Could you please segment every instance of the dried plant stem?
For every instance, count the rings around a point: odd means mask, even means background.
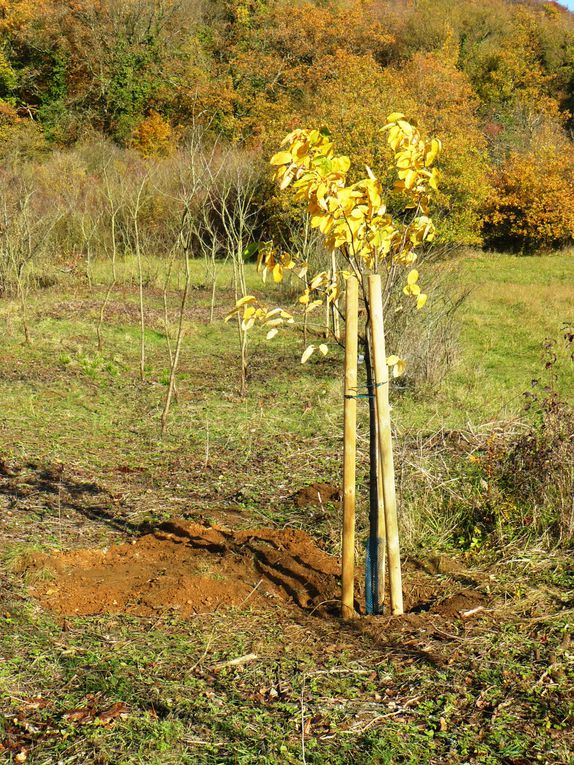
[[[180,239],[182,243],[182,247],[184,259],[185,275],[185,280],[180,305],[175,348],[172,354],[170,349],[170,374],[167,394],[165,403],[161,418],[161,434],[164,435],[167,425],[171,403],[176,387],[176,377],[184,334],[184,329],[185,315],[191,283],[190,253],[191,243],[189,235],[190,228],[188,224],[189,211],[187,209],[183,217]]]
[[[186,281],[182,295],[175,348],[171,365],[169,382],[167,395],[161,418],[161,432],[163,437],[166,427],[172,398],[175,390],[176,376],[184,334],[184,321],[190,283],[189,266],[186,260]]]
[[[137,193],[132,213],[135,251],[137,263],[138,275],[139,301],[140,325],[140,378],[142,382],[145,381],[145,363],[146,353],[145,330],[144,293],[142,255],[141,248],[139,215],[141,207],[141,200],[144,189],[148,179],[147,174],[140,184]]]

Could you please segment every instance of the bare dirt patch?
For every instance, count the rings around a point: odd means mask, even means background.
[[[103,296],[101,300],[95,300],[91,298],[66,300],[53,304],[42,312],[42,317],[59,320],[68,319],[72,316],[77,316],[94,321],[99,321],[103,300]],[[136,288],[124,288],[114,291],[122,293],[125,297],[121,300],[110,300],[106,305],[104,314],[107,325],[129,326],[135,324],[139,321],[140,313],[139,305],[129,300],[129,296],[135,296]],[[164,308],[151,305],[146,305],[146,324],[149,328],[159,331],[164,331],[166,315]],[[186,320],[208,323],[210,315],[210,304],[195,304],[186,310]],[[169,322],[176,322],[179,315],[178,308],[168,307],[167,316]],[[147,294],[163,300],[163,292],[159,290],[151,290],[147,288]],[[215,312],[215,318],[223,318],[225,311],[218,307]],[[167,296],[179,302],[178,293],[171,293]],[[206,290],[198,290],[206,300],[210,292]]]
[[[323,551],[303,531],[266,529],[238,531],[172,520],[132,543],[116,545],[106,550],[81,550],[54,555],[36,554],[25,564],[28,570],[45,570],[48,578],[33,587],[33,594],[47,607],[63,615],[83,615],[120,612],[148,616],[174,609],[183,617],[227,607],[258,606],[293,603],[304,609],[318,608],[338,598],[338,560]]]
[[[104,550],[91,549],[52,554],[38,553],[29,557],[24,565],[35,581],[30,592],[47,608],[61,615],[90,615],[108,613],[124,613],[149,617],[172,611],[183,617],[229,608],[295,606],[309,612],[337,613],[340,596],[340,560],[325,551],[303,531],[292,529],[255,529],[236,531],[222,527],[211,527],[179,520],[173,520],[132,542],[112,546]],[[449,585],[415,565],[407,565],[405,572],[405,606],[413,615],[426,611],[454,617],[485,602],[479,590],[463,589],[454,581]],[[363,599],[362,571],[356,570],[357,610]]]

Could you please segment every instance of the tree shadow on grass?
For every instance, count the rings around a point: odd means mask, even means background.
[[[149,521],[134,522],[123,516],[109,490],[93,481],[80,480],[68,475],[61,465],[43,465],[33,462],[29,462],[24,465],[7,467],[5,463],[0,463],[0,494],[8,499],[10,510],[27,509],[27,505],[34,503],[37,512],[38,496],[43,497],[46,510],[53,510],[56,503],[61,511],[71,510],[90,520],[107,525],[115,530],[131,535],[139,535],[150,532],[155,526]]]

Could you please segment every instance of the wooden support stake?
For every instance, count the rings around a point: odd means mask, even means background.
[[[343,500],[342,572],[342,617],[348,619],[355,617],[354,601],[355,517],[356,487],[356,450],[357,388],[358,336],[358,280],[352,276],[347,279],[346,288],[345,364],[344,391],[344,453]]]
[[[399,615],[403,613],[403,602],[399,536],[396,500],[389,397],[389,378],[386,358],[381,283],[380,274],[369,275],[369,300],[371,327],[373,342],[373,359],[379,447],[382,472],[385,524],[386,529],[391,605],[392,615]],[[382,522],[378,528],[383,528]]]

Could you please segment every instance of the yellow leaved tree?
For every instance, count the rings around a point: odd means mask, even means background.
[[[295,252],[288,252],[269,241],[258,248],[257,266],[264,278],[269,274],[277,284],[289,273],[300,282],[301,290],[295,308],[271,307],[253,294],[239,299],[227,319],[238,316],[244,332],[257,325],[264,327],[270,340],[284,327],[295,324],[299,317],[307,335],[309,314],[323,308],[331,318],[325,338],[339,339],[338,320],[346,318],[338,305],[350,278],[357,279],[364,306],[365,325],[359,328],[358,343],[365,356],[371,425],[371,508],[378,506],[381,489],[377,487],[377,448],[375,390],[381,384],[374,373],[371,319],[371,302],[367,279],[369,275],[379,275],[382,288],[382,305],[386,304],[392,291],[398,288],[422,310],[428,298],[419,285],[419,273],[415,266],[420,247],[434,238],[435,230],[429,211],[430,196],[438,189],[439,173],[434,165],[442,149],[439,139],[424,139],[415,126],[400,113],[392,113],[382,130],[393,153],[397,180],[392,188],[386,189],[372,170],[366,167],[366,177],[348,184],[352,172],[350,158],[336,154],[332,137],[327,130],[294,130],[282,141],[282,149],[271,158],[275,179],[281,190],[291,189],[296,200],[305,205],[312,226],[321,232],[330,267],[316,273],[310,273],[308,263]],[[327,342],[307,343],[300,362],[305,363],[317,351],[324,356],[330,350]],[[382,550],[373,548],[371,558],[373,590],[378,589],[377,572],[381,572],[380,558]],[[406,363],[395,354],[385,359],[394,376],[399,376]],[[401,200],[400,211],[391,214],[387,202],[392,198],[393,210],[397,210],[397,198]],[[381,594],[374,593],[374,612],[382,601]],[[382,535],[371,525],[371,540]]]
[[[335,268],[309,275],[308,263],[299,259],[297,254],[279,249],[271,242],[259,247],[257,266],[264,278],[270,273],[276,283],[282,282],[286,272],[291,272],[301,280],[302,291],[298,301],[304,316],[324,304],[335,304],[344,289],[345,280],[353,273],[363,284],[363,275],[370,273],[384,273],[386,290],[392,286],[400,269],[408,269],[403,291],[415,299],[418,309],[424,306],[426,298],[418,283],[419,273],[413,266],[417,258],[417,248],[434,238],[435,229],[429,214],[429,196],[438,186],[439,173],[434,164],[440,153],[441,145],[438,139],[424,140],[417,129],[399,113],[392,113],[383,129],[394,154],[398,179],[391,193],[402,192],[404,204],[402,212],[394,216],[388,211],[381,182],[369,167],[365,178],[347,186],[350,163],[348,156],[336,156],[332,137],[327,131],[296,129],[283,140],[284,149],[273,156],[270,162],[275,168],[275,178],[281,190],[292,186],[296,200],[305,202],[311,218],[311,226],[322,231],[326,250],[335,256]],[[269,308],[252,294],[239,300],[227,319],[241,312],[243,328],[248,330],[258,323],[269,329],[268,338],[274,337],[281,325],[295,323],[294,313],[277,307]],[[302,358],[304,364],[316,348],[312,345],[306,348]]]

